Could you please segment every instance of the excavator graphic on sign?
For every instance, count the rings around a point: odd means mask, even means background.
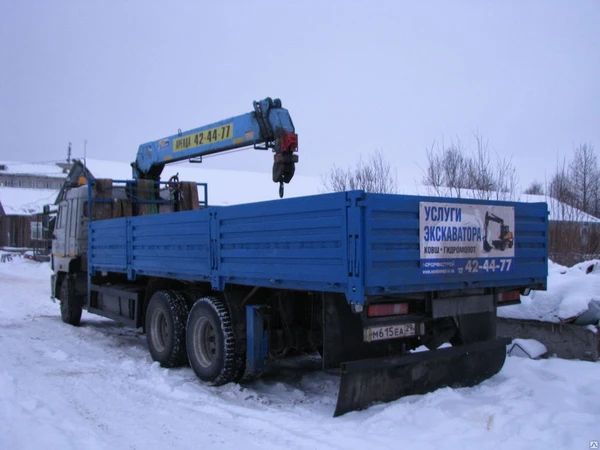
[[[493,249],[503,251],[507,248],[513,248],[513,234],[510,230],[509,226],[504,224],[504,220],[496,215],[486,212],[484,227],[484,233],[483,248],[487,253]],[[498,239],[492,239],[491,244],[488,241],[488,229],[490,221],[498,223],[500,227],[500,233]]]

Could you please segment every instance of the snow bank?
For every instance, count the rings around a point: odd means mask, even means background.
[[[8,254],[12,256],[12,260],[7,261],[4,263],[0,263],[0,274],[6,276],[16,276],[20,279],[47,279],[48,289],[50,285],[50,278],[52,271],[49,263],[40,263],[24,257],[22,254],[13,252],[0,250],[0,255]]]
[[[549,261],[548,287],[546,291],[532,291],[529,296],[521,296],[521,304],[498,308],[498,316],[507,318],[535,320],[556,323],[573,321],[580,315],[588,310],[591,301],[600,301],[600,260],[593,260],[578,264],[570,268],[565,267]]]

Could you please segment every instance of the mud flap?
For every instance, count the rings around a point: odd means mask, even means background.
[[[489,378],[499,372],[504,363],[506,355],[506,345],[511,341],[507,339],[495,339],[465,345],[409,354],[397,357],[360,360],[341,364],[341,378],[337,404],[334,417],[353,411],[364,409],[377,402],[389,402],[408,395],[418,395],[427,393],[442,387],[464,387],[473,386]]]

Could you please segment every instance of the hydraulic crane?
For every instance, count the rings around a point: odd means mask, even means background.
[[[295,164],[298,160],[298,138],[288,111],[283,108],[280,99],[267,98],[261,101],[253,101],[254,111],[217,122],[140,145],[135,162],[132,163],[134,179],[150,179],[158,181],[165,165],[171,163],[187,159],[191,161],[200,162],[203,156],[220,153],[244,147],[252,146],[256,149],[272,149],[274,156],[272,175],[273,182],[279,183],[279,196],[283,197],[285,183],[290,183],[295,171]]]

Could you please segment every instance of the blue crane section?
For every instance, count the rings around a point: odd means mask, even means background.
[[[253,146],[258,149],[270,149],[274,152],[273,181],[280,184],[280,196],[283,196],[283,183],[289,183],[293,177],[297,160],[298,140],[293,123],[288,111],[283,108],[279,99],[267,98],[261,101],[254,101],[254,111],[146,143],[139,146],[136,160],[132,163],[134,179],[159,179],[165,165],[171,163],[187,159],[191,160],[214,154],[244,147]]]

